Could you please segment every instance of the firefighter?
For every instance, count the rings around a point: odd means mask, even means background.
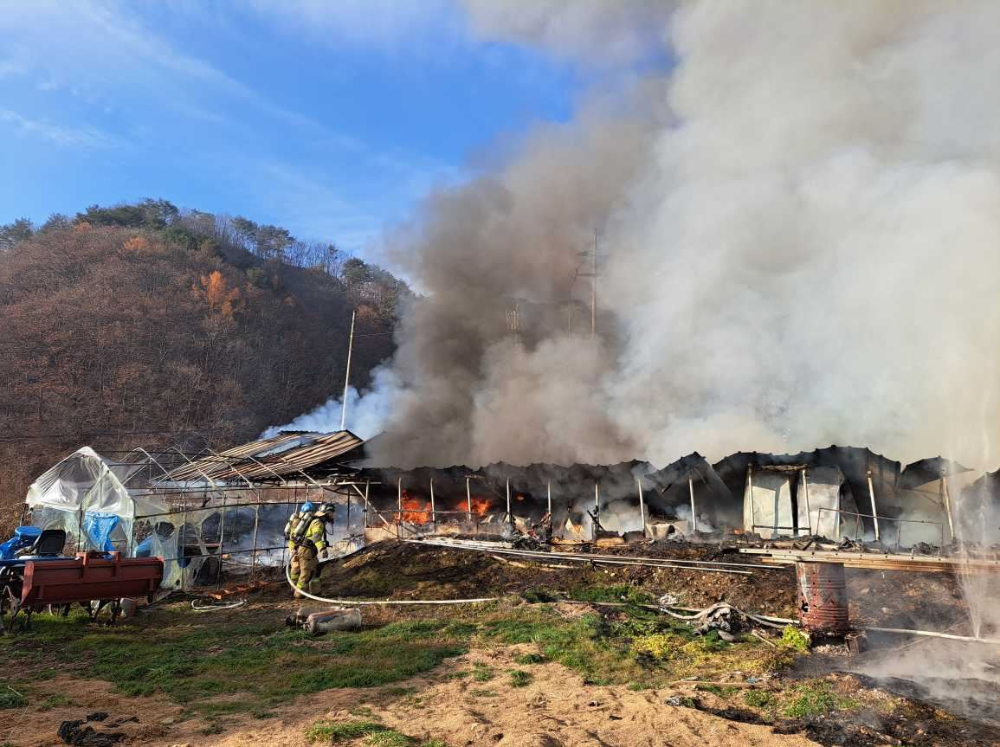
[[[326,559],[328,544],[326,538],[327,523],[332,523],[334,516],[334,506],[323,502],[306,523],[300,525],[305,527],[301,541],[296,549],[299,557],[299,576],[296,585],[296,597],[301,599],[300,591],[307,591],[313,594],[317,594],[319,585],[318,570],[320,558]]]
[[[284,531],[284,535],[290,559],[290,577],[293,585],[297,584],[300,574],[299,557],[297,551],[297,540],[299,528],[304,534],[305,526],[311,519],[315,511],[315,505],[311,502],[307,501],[291,515],[286,524]]]

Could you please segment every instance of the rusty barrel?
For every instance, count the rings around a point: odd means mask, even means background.
[[[842,636],[849,631],[849,616],[844,567],[840,564],[816,562],[797,562],[796,567],[797,595],[797,607],[799,619],[806,630],[812,633],[831,636]]]

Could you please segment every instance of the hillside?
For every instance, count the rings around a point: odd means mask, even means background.
[[[137,447],[218,447],[254,437],[269,425],[282,424],[320,404],[343,386],[351,310],[357,309],[359,339],[352,364],[352,383],[364,387],[374,366],[390,355],[398,301],[409,289],[389,273],[355,258],[346,258],[333,245],[300,243],[283,228],[194,211],[182,212],[168,202],[148,200],[133,206],[92,207],[72,218],[56,215],[38,230],[23,220],[0,228],[0,503],[20,502],[31,479],[64,454],[85,443],[107,453]]]

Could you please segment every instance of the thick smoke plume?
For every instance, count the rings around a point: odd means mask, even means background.
[[[988,1],[843,3],[713,0],[677,5],[646,2],[535,3],[527,14],[517,4],[468,1],[474,30],[484,36],[541,44],[589,63],[619,64],[619,90],[604,92],[572,124],[545,126],[532,134],[506,166],[430,198],[419,218],[392,237],[390,253],[424,293],[400,329],[390,415],[378,460],[396,465],[509,462],[611,462],[638,457],[664,464],[693,449],[712,457],[740,449],[796,451],[830,443],[863,444],[907,460],[942,452],[976,466],[993,466],[999,455],[997,339],[1000,335],[1000,101],[992,92],[1000,73],[1000,5]],[[675,62],[666,73],[639,78],[620,62],[651,50]],[[598,247],[598,335],[590,337],[590,257],[596,231]]]

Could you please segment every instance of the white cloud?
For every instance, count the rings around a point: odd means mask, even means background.
[[[115,148],[124,143],[121,139],[95,127],[72,127],[55,124],[47,121],[29,118],[10,110],[0,110],[0,123],[7,125],[20,135],[40,138],[58,146],[89,150],[101,150]]]

